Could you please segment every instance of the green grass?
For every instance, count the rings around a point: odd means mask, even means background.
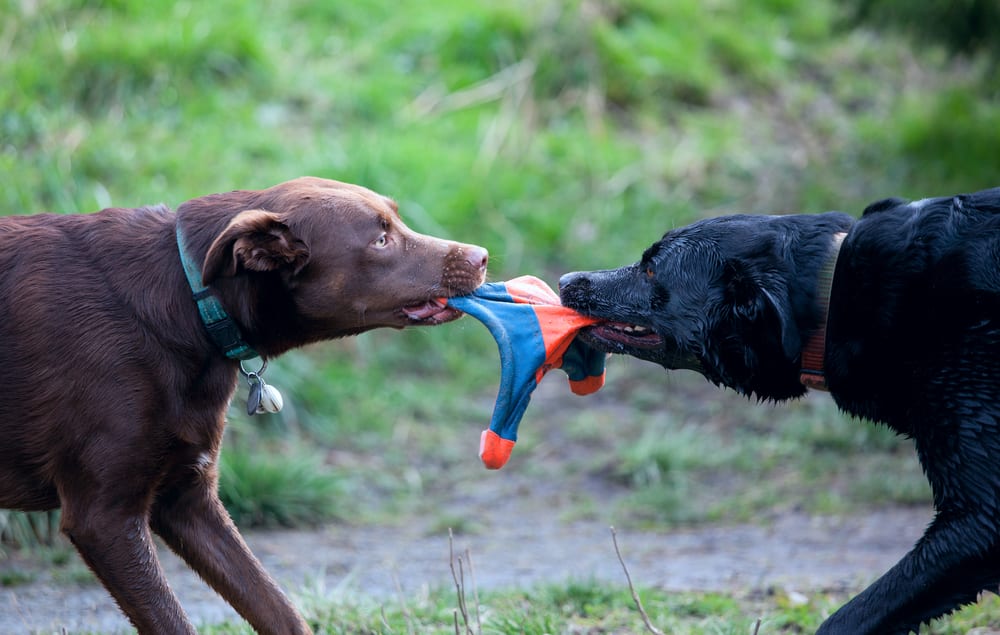
[[[468,590],[468,624],[473,635],[562,635],[637,634],[649,632],[626,586],[579,580],[561,585],[481,593],[477,604]],[[679,593],[640,588],[637,592],[651,623],[662,632],[674,635],[747,635],[754,633],[759,619],[759,635],[793,634],[814,632],[821,622],[847,599],[846,594],[827,592],[804,593],[775,590],[760,594]],[[321,592],[298,597],[314,630],[331,635],[414,633],[447,635],[464,631],[466,622],[459,611],[456,590],[437,589],[409,599],[380,602]],[[977,604],[921,630],[928,635],[963,635],[978,627],[995,627],[1000,621],[1000,599],[991,595]],[[206,633],[234,635],[253,632],[246,627],[230,624],[207,628]]]
[[[396,197],[411,227],[489,247],[493,280],[532,272],[554,283],[562,271],[616,266],[633,260],[663,231],[703,216],[732,212],[859,212],[869,201],[889,195],[920,197],[995,186],[1000,172],[1000,96],[995,87],[995,59],[951,56],[943,47],[852,24],[836,2],[618,0],[319,2],[312,1],[176,3],[0,0],[0,209],[0,213],[86,212],[110,205],[176,204],[210,192],[262,187],[306,173],[356,182]],[[281,417],[245,419],[234,412],[222,463],[226,502],[243,525],[311,523],[347,515],[391,522],[405,512],[429,513],[462,479],[478,478],[474,438],[488,418],[498,376],[495,345],[481,325],[467,320],[440,328],[378,333],[312,347],[277,361],[268,377],[286,396]],[[649,366],[612,365],[604,395],[559,416],[530,409],[517,450],[522,468],[545,479],[543,462],[531,459],[557,442],[576,453],[560,467],[625,491],[618,513],[658,525],[751,519],[788,508],[836,514],[886,504],[927,504],[927,491],[909,444],[871,426],[836,415],[828,401],[812,400],[778,410],[689,389]],[[639,627],[619,589],[584,589],[585,603],[554,597],[581,591],[552,589],[491,596],[490,632],[636,632]],[[747,632],[756,611],[721,597],[648,592],[656,617],[677,633]],[[831,606],[821,599],[795,608],[767,598],[764,633],[809,630]],[[316,613],[326,632],[391,632],[371,606]],[[0,511],[0,542],[49,541],[55,525]],[[441,599],[412,607],[414,621],[448,631],[452,613]],[[409,632],[401,609],[388,609],[393,632]],[[994,602],[972,612],[997,622]],[[703,602],[718,606],[701,617],[690,614]],[[579,514],[600,507],[581,495]]]
[[[307,526],[346,517],[349,511],[342,506],[346,498],[342,481],[325,464],[321,457],[303,450],[261,447],[249,451],[238,446],[228,448],[220,457],[219,466],[220,480],[219,495],[233,519],[239,526],[268,528]]]
[[[34,581],[36,576],[31,572],[16,568],[11,568],[0,572],[0,587],[13,587],[28,584]]]
[[[2,545],[23,546],[51,546],[58,538],[58,523],[59,511],[47,512],[17,513],[0,509],[0,558],[3,554]]]

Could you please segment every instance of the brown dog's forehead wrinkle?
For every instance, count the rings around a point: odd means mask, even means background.
[[[399,211],[399,206],[397,202],[393,198],[389,197],[382,196],[383,201],[388,205],[394,216],[401,219],[401,215]]]
[[[357,241],[359,245],[374,239],[377,233],[387,226],[406,227],[381,196],[372,193],[366,194],[357,192],[332,190],[306,193],[285,193],[269,208],[279,210],[284,222],[302,230],[302,238],[308,242],[307,238],[329,235],[332,228],[335,235],[354,233],[367,239]]]
[[[276,212],[294,211],[304,206],[310,207],[316,205],[335,207],[339,209],[346,205],[348,210],[356,208],[384,211],[398,217],[398,205],[394,200],[362,186],[314,177],[302,177],[277,185],[257,193],[260,199],[266,202],[269,209]]]

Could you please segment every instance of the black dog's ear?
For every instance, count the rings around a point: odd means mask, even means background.
[[[235,216],[209,247],[202,270],[203,284],[208,285],[217,278],[235,276],[240,267],[250,271],[274,271],[288,266],[293,273],[298,273],[309,260],[309,252],[306,246],[276,214],[265,210],[245,210]]]
[[[765,321],[769,318],[778,320],[776,326],[779,331],[781,347],[787,359],[795,360],[801,352],[801,341],[799,332],[787,300],[787,290],[779,275],[759,271],[751,264],[739,259],[730,259],[724,262],[723,279],[726,291],[726,300],[732,308],[734,316],[748,326],[767,327]]]
[[[863,212],[862,216],[864,216],[890,210],[902,205],[909,203],[906,199],[895,197],[884,199],[874,202],[867,206]]]

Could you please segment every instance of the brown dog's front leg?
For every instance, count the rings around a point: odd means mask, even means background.
[[[135,627],[140,634],[175,635],[195,635],[196,631],[187,618],[167,582],[158,559],[144,513],[129,513],[114,505],[104,505],[93,499],[81,502],[69,501],[63,502],[62,529]]]
[[[258,633],[289,635],[312,634],[311,630],[247,546],[217,496],[214,474],[196,476],[161,492],[154,505],[151,521],[154,531],[249,622]]]

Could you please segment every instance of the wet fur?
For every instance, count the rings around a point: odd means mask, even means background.
[[[818,273],[829,255],[834,232],[848,231],[836,265],[827,330],[825,369],[829,391],[841,410],[887,426],[912,439],[933,491],[936,515],[918,545],[887,573],[828,619],[818,631],[824,635],[898,634],[918,630],[919,625],[974,601],[981,590],[996,591],[1000,582],[1000,192],[999,188],[973,194],[909,202],[892,198],[870,205],[857,222],[842,214],[722,217],[668,232],[634,264],[615,270],[566,274],[560,282],[563,304],[610,322],[585,334],[589,342],[610,352],[628,354],[672,368],[694,369],[716,383],[762,399],[780,401],[804,394],[798,375],[804,343],[820,324],[815,290]],[[641,325],[650,331],[623,328],[614,323]]]

